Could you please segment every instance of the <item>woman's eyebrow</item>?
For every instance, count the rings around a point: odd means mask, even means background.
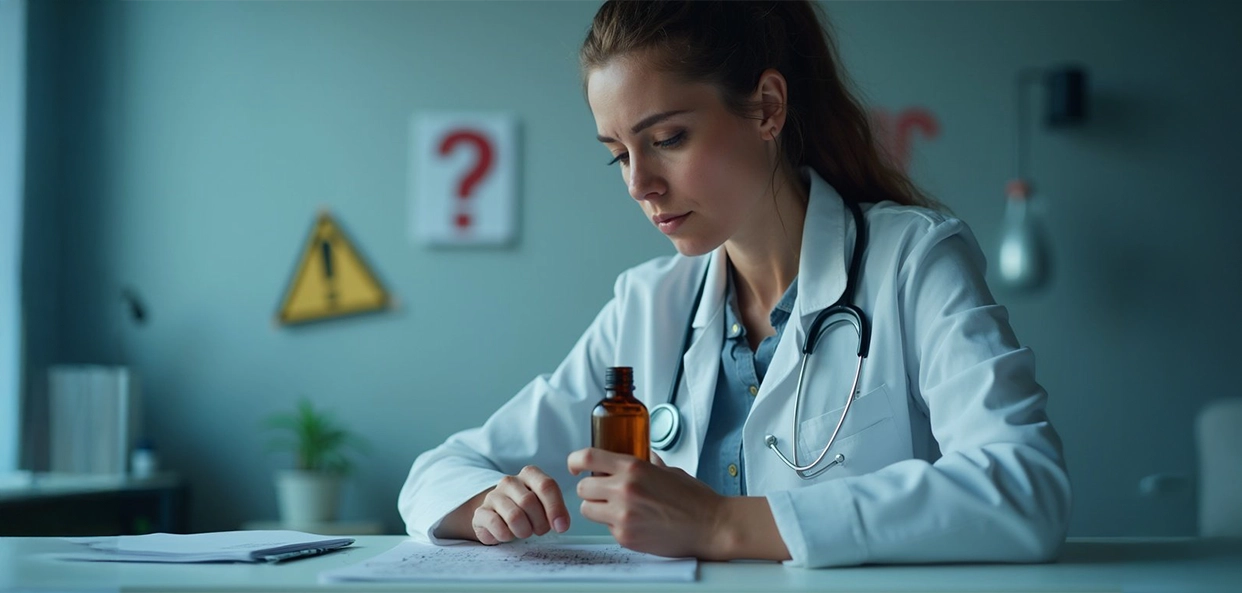
[[[636,134],[647,128],[671,117],[688,112],[689,110],[682,109],[663,112],[651,115],[644,118],[631,128],[631,133]],[[602,143],[617,142],[614,138],[601,135],[597,135],[597,139]]]

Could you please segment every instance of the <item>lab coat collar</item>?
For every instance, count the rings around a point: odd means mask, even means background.
[[[707,258],[706,273],[707,280],[702,298],[692,322],[696,335],[683,357],[689,416],[681,438],[687,440],[686,445],[677,447],[688,454],[681,459],[683,469],[693,475],[697,474],[698,463],[712,408],[724,336],[722,327],[725,303],[725,284],[727,280],[727,260],[722,246]],[[704,266],[699,266],[696,271],[696,291],[699,280],[704,277]]]
[[[804,225],[798,277],[799,288],[792,319],[802,320],[836,303],[844,291],[847,275],[847,258],[851,256],[854,237],[854,225],[843,200],[832,186],[825,181],[811,168],[805,166],[802,170],[804,180],[810,178],[809,199]],[[728,269],[725,249],[723,245],[709,255],[707,286],[693,322],[694,329],[702,329],[721,312],[724,303]]]
[[[855,232],[853,220],[843,200],[835,189],[808,167],[802,170],[804,178],[810,179],[809,200],[804,224],[798,276],[799,289],[794,310],[794,317],[803,321],[837,302],[844,291],[847,279],[847,260],[852,254]]]
[[[725,303],[727,275],[728,271],[727,258],[723,244],[710,254],[707,265],[707,282],[702,299],[694,317],[693,326],[696,330],[704,328],[723,311],[723,307]],[[700,270],[696,279],[701,277],[702,271]]]

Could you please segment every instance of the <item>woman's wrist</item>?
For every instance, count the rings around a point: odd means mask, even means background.
[[[475,512],[482,503],[486,495],[494,488],[489,488],[473,497],[452,511],[442,519],[440,523],[433,531],[433,536],[444,539],[456,539],[477,540],[473,527],[473,521]]]
[[[738,546],[738,527],[733,516],[739,513],[736,508],[737,497],[721,496],[719,504],[713,514],[708,536],[704,538],[705,548],[698,555],[699,559],[727,561],[736,558],[735,551]]]
[[[710,543],[702,558],[706,560],[720,560],[751,559],[781,561],[790,559],[790,555],[777,527],[766,497],[723,497],[709,539]]]

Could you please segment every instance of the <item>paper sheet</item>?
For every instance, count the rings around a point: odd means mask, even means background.
[[[320,582],[361,581],[395,582],[438,581],[667,581],[695,581],[697,572],[697,559],[672,559],[630,551],[616,544],[587,544],[517,543],[488,546],[477,544],[437,546],[407,540],[392,549],[362,563],[325,572],[320,575]]]
[[[250,562],[273,561],[318,553],[353,544],[353,538],[338,538],[285,530],[239,531],[191,534],[187,535],[159,533],[137,536],[80,537],[63,539],[84,546],[77,552],[54,554],[55,558],[67,560],[185,563],[202,562]]]

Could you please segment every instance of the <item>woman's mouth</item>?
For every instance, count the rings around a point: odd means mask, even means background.
[[[672,234],[683,224],[690,214],[690,212],[680,214],[662,214],[654,216],[652,219],[657,228],[666,234]]]

